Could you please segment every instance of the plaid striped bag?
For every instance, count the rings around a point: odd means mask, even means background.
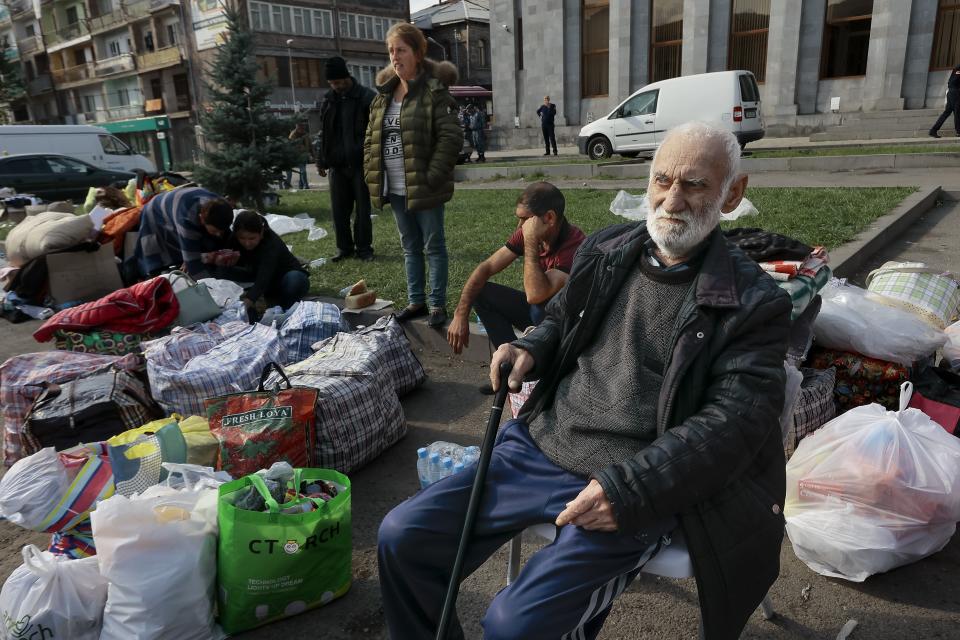
[[[330,374],[324,369],[322,358],[315,356],[299,364],[297,373],[291,371],[292,367],[285,370],[292,386],[317,388],[315,435],[315,466],[323,468],[333,469],[343,473],[348,473],[370,462],[406,435],[407,429],[405,418],[397,394],[382,392],[392,385],[385,371],[361,372]],[[268,386],[277,384],[280,377],[275,374],[266,382]],[[310,369],[311,362],[319,365],[316,372]]]
[[[255,389],[263,369],[271,362],[280,361],[281,349],[278,330],[259,324],[249,325],[237,322],[223,325],[207,324],[173,332],[169,337],[144,343],[144,348],[151,391],[154,398],[168,414],[205,415],[204,399]]]
[[[355,373],[371,373],[382,370],[399,396],[404,395],[424,382],[426,375],[422,365],[414,354],[402,328],[393,315],[382,317],[374,324],[352,333],[339,333],[327,340],[313,345],[315,352],[303,365],[302,369],[296,364],[285,371],[308,371],[313,374],[338,375],[351,375]]]
[[[350,332],[350,327],[341,316],[340,309],[334,304],[312,301],[301,301],[292,309],[279,328],[281,342],[285,352],[284,365],[299,362],[311,356],[313,352],[312,345],[335,335],[339,332]]]
[[[960,285],[952,274],[941,269],[931,268],[920,262],[899,262],[889,261],[870,273],[866,278],[867,290],[878,295],[873,298],[878,301],[891,306],[897,306],[912,312],[939,329],[943,329],[957,318],[960,307]]]
[[[834,399],[834,389],[836,378],[836,369],[832,367],[825,369],[816,369],[803,367],[799,369],[803,376],[800,391],[794,406],[792,426],[789,430],[785,447],[785,452],[788,458],[795,451],[797,446],[802,439],[831,420],[836,416],[836,405]]]

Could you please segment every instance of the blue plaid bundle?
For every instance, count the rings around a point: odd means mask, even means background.
[[[331,337],[340,332],[350,332],[350,327],[342,317],[339,308],[334,304],[312,301],[301,301],[291,310],[279,328],[281,342],[285,352],[284,365],[299,362],[311,356],[313,352],[311,345],[317,342]]]
[[[144,350],[152,395],[167,414],[205,415],[204,400],[212,397],[255,389],[264,368],[271,362],[280,361],[282,351],[278,330],[259,324],[250,325],[240,322],[232,322],[221,326],[209,323],[177,331],[165,338],[145,343]]]

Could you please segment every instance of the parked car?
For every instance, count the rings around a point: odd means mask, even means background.
[[[156,167],[152,161],[132,149],[125,142],[110,134],[105,128],[89,125],[9,125],[0,127],[0,156],[20,154],[45,153],[64,154],[105,169],[124,171],[133,171],[140,168],[151,174],[156,171]]]
[[[84,199],[90,187],[108,186],[114,183],[121,182],[125,184],[137,175],[131,172],[103,169],[75,158],[57,154],[22,154],[5,157],[0,157],[0,187],[11,187],[19,193],[33,194],[45,200],[58,200],[71,199],[78,202]]]
[[[750,71],[737,70],[684,76],[652,83],[638,90],[620,104],[609,115],[583,126],[578,135],[578,150],[592,159],[608,158],[613,152],[630,158],[655,151],[670,128],[689,121],[703,121],[729,130],[737,137],[742,149],[748,143],[763,138],[765,134],[758,84]]]

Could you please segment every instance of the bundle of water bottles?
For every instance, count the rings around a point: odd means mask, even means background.
[[[417,449],[418,460],[417,467],[421,489],[443,478],[461,471],[478,460],[480,455],[479,447],[475,446],[464,447],[456,444],[442,441],[437,441],[427,447]]]

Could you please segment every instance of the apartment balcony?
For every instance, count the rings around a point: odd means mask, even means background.
[[[29,55],[42,50],[43,44],[39,35],[25,37],[17,42],[17,47],[23,56]]]
[[[29,16],[33,16],[34,12],[32,0],[14,0],[8,4],[9,11],[12,19],[15,20]]]
[[[92,79],[96,79],[94,63],[87,63],[62,69],[56,69],[51,72],[53,80],[56,84],[61,85],[83,82]]]
[[[76,114],[76,124],[88,124],[102,122],[106,120],[106,114],[104,110],[95,110]]]
[[[35,96],[52,90],[53,88],[52,79],[50,74],[42,74],[27,83],[27,93],[31,96]]]
[[[179,0],[149,0],[150,8],[150,12],[155,12],[170,6],[174,6],[179,4]]]
[[[122,9],[118,9],[109,13],[93,18],[88,19],[89,32],[93,33],[97,33],[109,30],[116,27],[121,26],[126,23],[127,17]]]
[[[136,67],[133,54],[126,53],[121,55],[97,61],[94,64],[95,75],[98,77],[104,77],[134,70]]]
[[[137,0],[135,1],[124,5],[124,10],[129,20],[130,19],[135,19],[149,16],[151,11],[151,0]]]
[[[141,54],[137,56],[137,68],[142,71],[179,64],[181,60],[180,50],[178,46],[171,46],[152,52]]]
[[[123,120],[141,117],[144,115],[144,106],[140,104],[111,107],[100,111],[102,121],[117,120]]]
[[[47,37],[48,49],[56,45],[74,40],[83,36],[89,36],[89,28],[85,22],[77,22],[58,30]]]

